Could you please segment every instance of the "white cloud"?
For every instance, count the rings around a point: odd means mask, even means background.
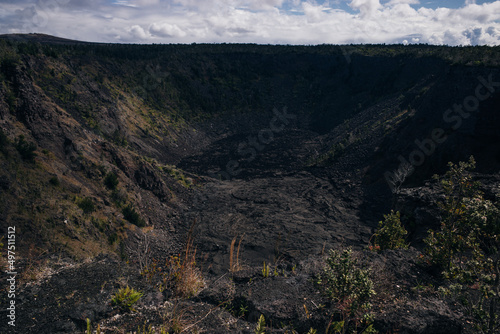
[[[129,30],[129,31],[133,37],[138,39],[142,40],[146,39],[150,37],[148,33],[140,26],[138,25],[133,25]]]
[[[136,2],[138,6],[151,6],[158,5],[160,4],[160,0],[137,0],[134,2]]]
[[[393,6],[402,4],[406,4],[410,5],[413,4],[415,5],[420,3],[420,1],[418,0],[390,0],[389,2],[384,5],[387,6]]]
[[[257,10],[270,10],[277,7],[281,7],[283,5],[284,1],[285,0],[249,0],[247,1],[238,1],[239,6],[245,6],[245,5],[252,9]]]
[[[124,6],[136,7],[136,5],[132,3],[127,0],[117,0],[112,4]]]
[[[182,37],[186,36],[186,33],[176,25],[175,24],[163,23],[154,23],[149,27],[149,31],[153,36],[168,37],[166,38],[177,37]]]
[[[326,13],[323,13],[324,7],[320,5],[314,5],[308,2],[304,2],[303,4],[302,2],[302,8],[305,15],[306,15],[307,21],[312,23],[321,21],[325,19]]]
[[[49,0],[38,2],[28,0],[2,1],[0,12],[0,33],[23,32],[41,32],[74,39],[104,42],[164,43],[221,42],[301,44],[347,43],[419,43],[462,45],[475,44],[500,45],[500,0],[480,5],[471,2],[458,9],[442,8],[425,8],[425,2],[417,7],[417,0],[394,0],[386,1],[372,0],[341,0],[352,8],[354,12],[331,8],[337,0],[326,1],[312,0],[303,1],[295,0],[93,0],[86,1],[70,0]],[[52,10],[45,9],[41,3],[48,3]]]
[[[470,22],[484,23],[494,21],[498,21],[500,18],[500,1],[496,1],[492,3],[486,3],[482,5],[471,4],[465,7],[450,12],[450,17],[459,20],[466,20]]]
[[[352,1],[348,4],[352,9],[360,11],[360,15],[365,18],[371,16],[375,14],[377,10],[381,8],[381,5],[379,0],[350,0]]]

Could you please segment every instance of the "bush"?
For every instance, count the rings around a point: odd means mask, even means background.
[[[478,183],[472,181],[472,176],[470,171],[475,168],[475,162],[472,156],[468,162],[461,162],[457,165],[450,162],[448,171],[441,177],[435,175],[434,179],[438,180],[445,196],[444,201],[438,203],[442,213],[441,229],[438,231],[429,230],[429,235],[424,241],[427,245],[426,252],[430,263],[444,270],[450,270],[453,265],[453,259],[455,254],[465,252],[471,245],[471,241],[476,238],[476,227],[467,220],[464,201],[481,196],[478,190]]]
[[[50,178],[49,181],[50,184],[56,187],[60,185],[60,182],[57,176],[54,176]]]
[[[34,162],[34,158],[36,157],[36,153],[33,151],[35,151],[37,147],[35,143],[26,141],[24,136],[22,135],[21,134],[16,142],[16,148],[20,154],[23,160],[30,162]]]
[[[116,205],[120,207],[127,202],[128,197],[126,192],[122,189],[116,188],[111,193],[111,198],[115,203]]]
[[[122,213],[125,219],[131,223],[139,227],[141,227],[146,226],[144,222],[141,218],[138,212],[129,204],[130,205],[128,205],[122,209]]]
[[[368,313],[371,307],[370,300],[375,294],[373,283],[369,277],[369,271],[358,266],[357,261],[352,254],[352,249],[349,248],[342,251],[330,250],[323,272],[319,276],[318,283],[322,291],[333,303],[336,311],[340,316],[341,320],[331,323],[336,331],[341,333],[345,333],[350,329],[354,330],[363,322],[371,322]],[[368,324],[367,329],[372,328],[372,324]]]
[[[111,234],[108,237],[108,242],[111,246],[112,245],[118,240],[118,236],[116,232]]]
[[[8,153],[7,149],[8,141],[9,143],[8,138],[2,130],[0,128],[0,152],[7,156]]]
[[[405,241],[405,237],[407,233],[406,229],[401,225],[400,216],[400,211],[395,212],[391,210],[391,214],[384,215],[384,221],[380,221],[377,230],[373,236],[373,245],[370,246],[370,250],[398,249],[401,248],[405,249],[409,247],[408,246]]]
[[[491,334],[497,333],[500,328],[500,210],[495,203],[484,199],[479,189],[479,183],[472,180],[471,170],[475,168],[475,162],[472,156],[468,162],[461,162],[457,165],[449,162],[449,170],[441,177],[434,177],[439,180],[446,198],[439,204],[442,214],[441,228],[437,231],[429,230],[429,235],[425,240],[427,261],[431,264],[442,270],[442,274],[454,291],[458,301],[462,303],[466,312],[471,316],[478,332]],[[448,288],[439,288],[446,293],[450,293]]]
[[[78,201],[77,205],[83,210],[84,214],[88,214],[94,211],[95,209],[95,205],[93,201],[90,197],[86,197]]]
[[[146,267],[146,268],[142,273],[146,278],[150,284],[154,285],[161,293],[166,289],[170,289],[177,296],[183,298],[189,298],[198,294],[205,285],[201,272],[196,266],[195,259],[194,260],[195,255],[194,251],[188,251],[184,257],[181,255],[173,255],[166,259],[164,265],[159,266],[157,262],[155,261]]]
[[[9,55],[0,61],[0,72],[5,75],[6,78],[10,81],[11,81],[15,78],[17,70],[17,67],[20,63],[20,59],[18,55]]]
[[[104,180],[104,185],[110,190],[115,190],[119,183],[117,175],[113,172],[108,172]]]
[[[127,286],[126,288],[122,288],[115,294],[113,296],[111,300],[112,305],[118,307],[122,312],[134,311],[133,305],[135,305],[139,299],[143,296],[143,293]]]
[[[150,264],[142,273],[150,283],[154,285],[161,292],[166,289],[170,289],[178,296],[184,298],[189,298],[198,294],[205,285],[204,279],[200,270],[196,265],[196,249],[193,245],[193,237],[194,223],[189,230],[185,247],[183,254],[173,255],[166,259],[164,265],[159,266],[156,261]]]

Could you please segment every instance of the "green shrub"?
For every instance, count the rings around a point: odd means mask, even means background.
[[[117,175],[113,172],[108,172],[104,180],[104,185],[110,190],[115,190],[119,183]]]
[[[429,235],[424,241],[427,245],[425,252],[427,254],[429,262],[445,270],[449,270],[453,265],[453,259],[455,254],[464,252],[472,246],[471,243],[476,237],[476,230],[477,226],[472,225],[467,219],[465,210],[464,201],[481,196],[478,190],[478,183],[472,181],[472,176],[470,171],[475,168],[475,162],[472,156],[468,162],[461,162],[457,165],[450,162],[448,171],[441,177],[435,175],[434,178],[438,181],[444,193],[445,197],[444,201],[438,203],[442,213],[441,229],[437,231],[429,230]]]
[[[117,130],[113,133],[112,138],[113,142],[114,142],[118,145],[124,147],[128,146],[128,142],[125,136],[118,130]]]
[[[329,256],[326,260],[326,265],[319,277],[318,283],[321,290],[333,303],[336,313],[340,315],[341,320],[331,323],[336,331],[340,333],[345,333],[349,330],[356,330],[358,326],[363,323],[368,328],[373,328],[370,323],[369,311],[371,308],[370,300],[375,294],[373,287],[373,283],[369,277],[369,271],[359,267],[357,261],[352,254],[352,249],[349,248],[342,251],[330,250]]]
[[[118,307],[122,312],[134,311],[133,307],[137,302],[143,295],[143,293],[127,286],[126,288],[122,288],[115,294],[113,296],[111,300],[112,305]]]
[[[115,203],[118,207],[120,207],[127,202],[128,197],[126,192],[123,189],[117,188],[111,192],[111,198]]]
[[[130,205],[132,204],[128,204],[127,206],[122,209],[122,215],[123,213],[125,219],[131,223],[139,227],[141,227],[146,226],[144,222],[137,211]]]
[[[15,78],[17,71],[17,67],[20,63],[20,57],[17,55],[8,55],[7,57],[3,56],[5,57],[0,62],[0,72],[5,75],[6,78],[10,81],[11,81]]]
[[[464,307],[465,312],[471,317],[478,332],[491,334],[497,333],[500,328],[500,210],[495,203],[484,199],[479,189],[479,183],[473,181],[470,171],[475,167],[475,162],[472,156],[468,162],[461,162],[457,165],[449,162],[449,170],[441,177],[434,177],[439,181],[445,196],[444,200],[439,204],[442,212],[441,228],[437,231],[429,230],[429,236],[424,240],[427,246],[425,250],[427,262],[441,269],[443,277],[448,280],[450,288],[440,287],[440,291],[451,295],[450,289],[454,291],[453,294]]]
[[[402,226],[400,218],[400,211],[395,212],[391,210],[391,214],[384,215],[384,221],[380,221],[377,229],[373,237],[373,245],[370,246],[370,250],[374,250],[377,251],[387,249],[398,249],[402,248],[404,249],[408,248],[408,244],[405,241],[405,237],[407,233],[406,229]]]
[[[13,91],[9,90],[6,93],[5,101],[6,101],[9,108],[9,110],[11,113],[15,113],[17,108],[17,100],[16,96]]]
[[[7,148],[8,142],[9,144],[8,138],[2,130],[0,128],[0,152],[1,152],[5,155],[9,154],[8,153]]]
[[[193,185],[192,181],[189,177],[188,179],[183,172],[175,167],[166,165],[161,168],[162,170],[163,171],[167,173],[172,177],[178,181],[183,187],[188,188],[192,187]]]
[[[49,181],[50,184],[56,187],[60,185],[60,182],[57,176],[54,176],[50,178]]]
[[[88,214],[94,211],[95,211],[95,205],[91,197],[86,197],[78,201],[77,205],[83,210],[84,214]]]
[[[21,134],[16,142],[16,148],[20,154],[23,160],[30,162],[34,162],[36,155],[35,151],[37,147],[35,143],[26,141],[24,136],[22,135]]]
[[[116,232],[111,234],[108,237],[108,242],[111,246],[112,245],[118,240],[118,236]]]

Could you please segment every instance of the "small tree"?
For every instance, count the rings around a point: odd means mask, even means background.
[[[478,183],[472,181],[472,177],[469,171],[475,168],[475,162],[472,156],[468,162],[461,162],[457,165],[450,162],[448,165],[450,169],[441,177],[435,175],[434,179],[438,180],[441,187],[445,195],[444,200],[438,203],[442,213],[441,229],[438,231],[429,230],[429,235],[424,241],[427,245],[426,252],[431,263],[446,270],[450,270],[453,263],[453,258],[455,254],[465,252],[469,247],[472,240],[476,238],[476,226],[468,222],[465,215],[464,206],[464,200],[482,195],[478,190]]]
[[[437,231],[429,230],[429,236],[424,240],[427,245],[426,252],[428,261],[442,270],[443,277],[451,282],[454,290],[459,294],[459,300],[466,301],[464,305],[466,309],[475,321],[476,328],[479,332],[491,334],[497,333],[500,327],[500,211],[494,203],[484,199],[482,194],[479,190],[479,183],[472,180],[471,170],[475,168],[475,162],[472,156],[468,162],[461,162],[457,165],[450,162],[448,171],[441,177],[434,176],[439,181],[445,195],[443,201],[438,203],[442,213],[441,229]],[[479,290],[480,294],[472,293],[469,287]]]
[[[406,229],[402,226],[400,218],[400,211],[395,212],[391,210],[391,214],[384,215],[384,221],[380,221],[377,229],[373,237],[373,245],[369,247],[372,250],[397,249],[401,248],[405,249],[408,248],[408,244],[405,241],[405,237],[407,233]]]
[[[128,204],[127,206],[122,209],[122,213],[125,219],[131,223],[139,227],[144,227],[145,225],[144,221],[140,216],[138,212],[133,208],[131,204]]]
[[[2,130],[1,128],[0,130],[0,152],[2,153],[6,156],[8,155],[7,146],[9,142],[8,138]]]
[[[113,172],[108,172],[104,180],[104,184],[107,188],[111,190],[115,190],[118,185],[119,181],[118,180],[117,174]]]
[[[364,321],[369,319],[369,311],[371,307],[370,300],[375,294],[373,287],[373,283],[369,277],[369,270],[358,267],[357,260],[352,256],[353,251],[349,248],[342,251],[330,250],[329,255],[326,261],[326,265],[319,277],[318,283],[324,293],[334,304],[335,311],[340,314],[341,320],[330,324],[339,333],[345,334],[349,328],[357,329]],[[372,325],[365,323],[366,327],[362,332],[369,332],[373,331]]]
[[[95,205],[91,197],[86,197],[78,201],[77,205],[81,208],[85,215],[93,212],[95,209]]]
[[[26,141],[24,135],[20,135],[17,140],[15,145],[23,160],[34,163],[36,155],[35,151],[37,147],[35,143]]]

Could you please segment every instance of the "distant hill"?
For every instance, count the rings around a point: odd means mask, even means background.
[[[44,44],[65,45],[88,44],[96,44],[90,42],[80,41],[68,39],[40,33],[22,34],[0,34],[0,38],[2,39],[19,42],[31,42]]]

